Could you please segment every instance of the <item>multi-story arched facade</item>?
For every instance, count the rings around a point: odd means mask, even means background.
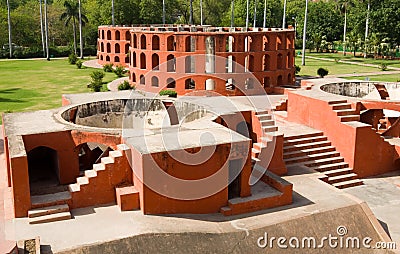
[[[98,51],[97,55],[98,59],[98,63],[102,65],[109,63],[116,65],[121,65],[127,67],[129,66],[129,49],[130,45],[131,37],[130,31],[131,27],[122,27],[114,26],[116,27],[108,26],[100,26],[98,29]]]
[[[192,26],[175,26],[171,27],[130,27],[130,46],[129,55],[130,82],[139,89],[151,92],[158,92],[161,88],[174,89],[180,94],[186,94],[195,91],[201,91],[210,90],[222,95],[261,94],[264,90],[272,93],[273,87],[294,84],[294,31],[290,29],[269,29],[257,28],[246,31],[242,28],[223,28]],[[99,41],[99,63],[102,64],[108,60],[112,61],[112,56],[105,61],[103,48],[101,43],[109,45],[107,34],[103,37],[103,33],[111,34],[111,39],[115,39],[116,28],[99,27],[100,38],[106,38]],[[129,28],[121,27],[121,33],[125,33]],[[260,90],[260,86],[253,85],[258,81],[264,89]],[[118,42],[111,40],[114,44]]]

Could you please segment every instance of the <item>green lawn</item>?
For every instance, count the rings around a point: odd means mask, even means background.
[[[345,57],[342,53],[308,53],[307,55],[309,56],[325,58],[334,59],[344,60],[349,61],[362,63],[380,65],[378,64],[384,63],[390,66],[396,67],[400,68],[400,60],[388,60],[378,59],[376,60],[372,58],[364,58],[361,56],[354,57],[352,53],[347,53]]]
[[[400,78],[400,74],[389,74],[387,75],[369,76],[369,80],[371,81],[375,81],[392,82],[399,82]],[[345,79],[349,79],[354,80],[354,79],[361,80],[365,80],[366,77],[364,76],[361,76],[357,77],[349,77]]]
[[[343,63],[340,63],[328,61],[306,58],[306,66],[301,66],[301,62],[302,60],[300,55],[295,58],[295,64],[301,67],[301,71],[298,75],[303,76],[317,76],[317,70],[321,67],[325,68],[329,70],[329,75],[333,75],[353,73],[363,73],[374,72],[381,71],[377,68],[373,67],[368,67]],[[313,54],[308,54],[309,56],[313,56]]]
[[[0,60],[0,113],[7,112],[30,111],[53,108],[61,106],[61,94],[90,92],[86,85],[90,82],[90,73],[95,69],[89,68],[79,69],[74,65],[70,65],[66,59],[59,59],[50,61],[42,60]],[[104,79],[105,83],[117,78],[115,74],[111,73],[107,73]]]

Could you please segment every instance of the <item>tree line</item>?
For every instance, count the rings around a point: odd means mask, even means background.
[[[357,51],[366,49],[368,53],[378,55],[397,48],[400,43],[400,0],[342,0],[312,1],[308,2],[307,27],[307,48],[318,51],[335,49]],[[190,20],[190,13],[191,5],[193,10],[192,23],[219,26],[231,26],[232,20],[232,6],[234,15],[233,26],[245,26],[247,14],[249,18],[248,26],[282,27],[283,16],[285,12],[285,27],[290,25],[296,28],[297,45],[300,49],[305,15],[305,0],[282,0],[278,1],[262,0],[165,0],[165,22],[171,24],[188,24]],[[90,54],[95,54],[98,25],[112,25],[112,7],[114,7],[114,22],[118,25],[153,24],[161,24],[163,20],[163,0],[81,0],[82,27],[82,39],[84,47]],[[0,46],[3,51],[8,44],[8,23],[7,2],[10,8],[10,22],[12,34],[12,40],[18,50],[30,50],[43,51],[42,28],[40,14],[40,4],[44,0],[0,0]],[[75,52],[79,49],[77,10],[78,0],[47,0],[48,43],[50,47]],[[287,7],[284,12],[285,1]]]

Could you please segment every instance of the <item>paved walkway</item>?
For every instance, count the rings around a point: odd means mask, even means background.
[[[83,66],[90,68],[94,68],[101,69],[103,68],[103,66],[97,63],[97,59],[92,59],[94,60],[90,60],[83,62]]]

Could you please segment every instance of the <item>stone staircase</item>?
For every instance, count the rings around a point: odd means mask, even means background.
[[[85,207],[94,205],[111,203],[115,202],[116,198],[115,188],[119,186],[127,185],[131,184],[132,178],[132,172],[127,160],[124,156],[128,153],[129,147],[124,144],[119,144],[116,151],[110,151],[108,157],[101,157],[101,163],[93,164],[93,168],[89,170],[85,170],[83,176],[78,177],[75,183],[69,185],[69,191],[71,194],[73,208]]]
[[[259,111],[261,112],[256,112],[256,116],[258,119],[260,123],[262,130],[263,135],[260,139],[260,142],[253,143],[251,154],[253,165],[257,162],[259,162],[259,155],[263,149],[267,147],[269,142],[270,144],[273,140],[273,135],[278,131],[278,127],[275,125],[275,121],[272,119],[272,115],[267,111]]]
[[[329,104],[332,108],[333,111],[336,112],[337,116],[339,117],[341,122],[359,121],[360,120],[360,116],[357,112],[356,110],[352,109],[351,104],[346,100],[338,100],[336,101],[330,101]]]
[[[306,166],[322,173],[326,176],[319,178],[322,180],[340,189],[351,187],[364,184],[363,183],[344,160],[344,158],[340,156],[340,154],[327,138],[322,132],[316,132],[307,134],[292,136],[284,138],[284,161],[288,167],[298,165]],[[343,105],[338,107],[347,107]],[[338,110],[345,110],[339,108]]]
[[[281,99],[280,98],[279,102],[275,103],[273,106],[273,110],[276,111],[287,111],[287,108],[288,98],[286,97]]]
[[[31,196],[31,205],[32,209],[28,211],[29,224],[35,224],[49,222],[71,219],[70,207],[69,206],[71,203],[71,195],[68,191],[59,192],[50,194],[48,194]]]

